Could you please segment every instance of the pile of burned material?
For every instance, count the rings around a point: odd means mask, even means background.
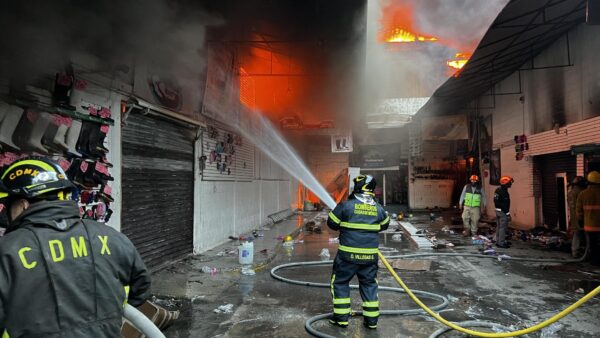
[[[304,226],[304,230],[307,232],[320,234],[321,232],[322,234],[322,228],[313,221],[308,221]]]

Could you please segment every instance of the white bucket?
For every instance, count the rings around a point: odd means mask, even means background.
[[[253,242],[250,242],[246,241],[239,246],[239,263],[243,265],[251,265],[253,262],[253,253],[254,249],[253,246]]]

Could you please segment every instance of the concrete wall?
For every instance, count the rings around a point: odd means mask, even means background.
[[[480,115],[484,117],[492,114],[492,125],[493,149],[501,149],[501,174],[513,176],[515,183],[511,189],[511,212],[514,224],[524,228],[530,228],[536,225],[536,213],[540,208],[541,198],[534,196],[533,157],[526,155],[523,160],[516,161],[513,138],[516,135],[527,134],[530,145],[530,155],[538,155],[563,151],[567,141],[568,146],[600,138],[593,132],[586,137],[569,140],[567,134],[583,125],[597,122],[592,118],[600,115],[600,64],[597,60],[597,52],[600,48],[600,27],[582,24],[568,32],[569,48],[567,50],[567,34],[559,39],[531,61],[523,65],[520,73],[516,72],[499,83],[495,87],[496,96],[482,95],[479,99]],[[485,184],[488,200],[493,202],[493,193],[497,186],[491,186],[486,178]],[[486,211],[488,215],[494,215],[493,203],[490,202]],[[561,127],[558,134],[554,133],[553,128],[557,122]],[[543,142],[535,142],[540,136],[544,136]]]
[[[255,167],[256,179],[249,181],[202,181],[198,168],[195,168],[196,185],[194,207],[195,211],[194,224],[194,253],[200,253],[227,241],[229,236],[238,236],[257,228],[266,221],[268,215],[290,208],[295,208],[294,192],[297,188],[297,182],[278,165],[257,149],[256,154]],[[200,149],[201,145],[199,140],[196,144],[196,150]]]

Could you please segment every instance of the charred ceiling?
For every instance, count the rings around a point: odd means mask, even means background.
[[[440,87],[436,90],[432,97],[424,107],[420,109],[418,115],[446,115],[455,113],[476,97],[489,90],[497,83],[519,69],[529,60],[537,55],[571,28],[585,20],[586,0],[551,0],[541,1],[511,0],[498,16],[481,41],[470,59],[459,73],[449,79]]]

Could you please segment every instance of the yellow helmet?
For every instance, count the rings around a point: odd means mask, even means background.
[[[598,184],[600,184],[600,173],[597,171],[592,171],[588,174],[587,178],[588,182]]]

